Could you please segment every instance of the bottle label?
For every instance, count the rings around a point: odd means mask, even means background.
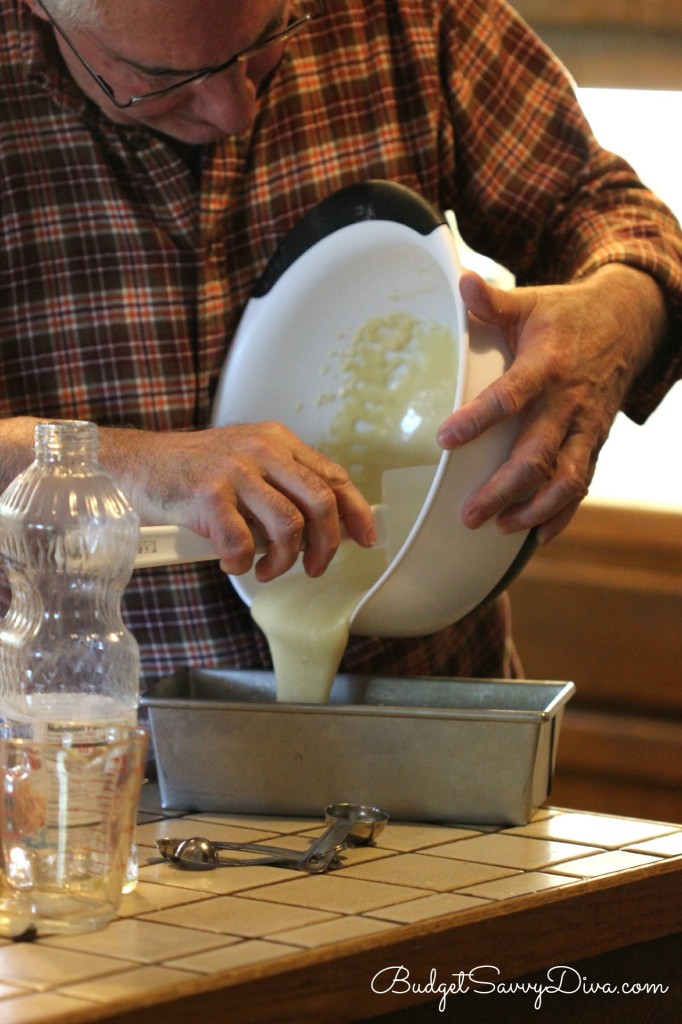
[[[73,745],[100,743],[107,739],[108,729],[114,725],[134,727],[137,723],[137,710],[108,698],[86,695],[48,695],[33,697],[30,712],[24,700],[24,708],[19,709],[15,706],[0,702],[0,730],[5,737],[31,739],[41,743],[60,742],[63,737],[69,736]]]

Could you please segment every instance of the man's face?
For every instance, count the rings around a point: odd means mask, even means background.
[[[129,97],[164,88],[201,70],[225,63],[230,57],[262,41],[285,26],[292,10],[289,0],[100,0],[101,13],[95,22],[82,25],[61,24],[71,42],[95,72],[103,77],[113,89],[116,99],[124,103]],[[279,44],[214,76],[185,85],[166,96],[151,99],[121,111],[106,96],[56,31],[55,37],[70,73],[83,92],[118,124],[143,124],[186,143],[202,144],[249,130],[258,112],[258,89],[265,78],[276,68],[284,49]],[[34,7],[35,13],[42,16],[41,7]]]

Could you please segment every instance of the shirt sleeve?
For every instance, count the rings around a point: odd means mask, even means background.
[[[514,271],[520,285],[564,282],[578,279],[609,263],[622,262],[649,273],[666,295],[672,326],[666,342],[630,390],[624,412],[641,423],[682,374],[682,231],[671,211],[645,186],[624,159],[599,147],[576,98],[571,79],[559,61],[504,0],[455,0],[444,5],[441,26],[441,55],[449,114],[454,123],[457,173],[454,194],[460,229],[467,244]]]

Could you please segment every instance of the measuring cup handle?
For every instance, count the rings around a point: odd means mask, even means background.
[[[217,560],[218,556],[210,540],[180,525],[143,526],[139,532],[138,551],[134,565],[134,569],[210,560]],[[375,526],[377,534],[377,548],[387,547],[386,506],[372,506],[375,517]],[[261,535],[253,531],[256,555],[267,551],[267,543]],[[341,542],[348,542],[349,538],[341,522]]]

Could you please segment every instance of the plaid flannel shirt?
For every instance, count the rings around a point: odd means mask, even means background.
[[[194,430],[207,426],[218,374],[254,283],[279,243],[304,213],[330,192],[361,179],[380,178],[404,183],[442,209],[453,208],[466,242],[512,269],[520,283],[563,281],[589,273],[604,263],[621,260],[650,272],[664,288],[678,329],[666,350],[632,390],[627,412],[643,420],[680,373],[679,321],[682,317],[682,280],[679,227],[622,160],[600,150],[591,136],[561,67],[504,0],[327,0],[327,13],[292,41],[268,90],[253,130],[193,152],[141,126],[117,126],[79,92],[61,61],[50,27],[30,14],[22,0],[0,0],[0,173],[2,184],[0,260],[0,414],[91,419],[101,425],[128,425],[153,431]],[[183,665],[270,668],[267,644],[215,562],[137,571],[124,596],[124,617],[140,642],[144,678],[148,681]],[[341,669],[379,674],[500,676],[510,672],[507,609],[498,601],[441,633],[420,639],[351,638]]]

